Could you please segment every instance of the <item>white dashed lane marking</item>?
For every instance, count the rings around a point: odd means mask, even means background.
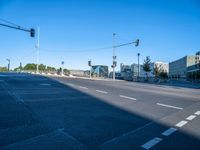
[[[71,86],[75,86],[75,85],[71,83],[67,83],[67,85]]]
[[[79,88],[84,89],[89,89],[87,87],[79,86]]]
[[[119,96],[122,98],[133,100],[137,100],[135,98],[122,95]]]
[[[170,105],[160,103],[156,103],[157,105],[170,108],[179,109],[179,110],[183,109],[183,108]]]
[[[200,111],[198,111],[193,114],[197,115],[200,115]]]
[[[160,142],[161,140],[162,142],[162,139],[157,137],[154,138],[141,146],[143,148],[148,150],[149,149]]]
[[[188,123],[188,121],[185,121],[183,120],[176,124],[177,127],[181,127]]]
[[[107,94],[108,92],[100,90],[96,90],[96,92],[103,93],[103,94]]]
[[[186,119],[191,121],[192,120],[197,117],[195,115],[191,115],[186,118]]]
[[[178,130],[175,128],[169,128],[169,129],[163,132],[162,135],[164,136],[168,136],[175,132],[176,131]]]

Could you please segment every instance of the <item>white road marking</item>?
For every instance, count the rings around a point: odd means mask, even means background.
[[[96,90],[96,92],[103,93],[103,94],[107,94],[109,92],[98,90]]]
[[[79,86],[79,88],[84,89],[89,89],[87,87]]]
[[[176,109],[181,109],[179,110],[183,109],[183,108],[170,105],[159,103],[155,103],[158,105],[162,106]]]
[[[42,83],[39,85],[46,86],[50,86],[51,84],[46,83]]]
[[[183,120],[176,124],[177,127],[181,127],[188,123],[188,121],[185,121]]]
[[[200,111],[198,111],[193,114],[197,115],[200,115]]]
[[[134,98],[122,95],[119,96],[122,98],[124,98],[132,100],[137,100]]]
[[[75,85],[71,83],[67,83],[67,85],[71,86],[75,86]]]
[[[171,135],[173,133],[178,129],[175,128],[169,128],[169,129],[163,132],[162,135],[167,136]]]
[[[192,120],[197,117],[195,115],[191,115],[186,118],[186,119],[191,121]]]
[[[154,138],[141,146],[143,148],[148,150],[149,149],[157,144],[161,141],[162,141],[162,139],[157,137]]]

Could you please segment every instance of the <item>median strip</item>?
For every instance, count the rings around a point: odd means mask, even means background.
[[[122,95],[119,96],[122,98],[133,100],[137,100],[134,98]]]
[[[156,103],[156,104],[161,106],[170,108],[179,109],[179,110],[183,109],[183,108],[170,105],[160,103]]]
[[[109,92],[98,90],[96,90],[96,92],[103,93],[103,94],[107,94]]]

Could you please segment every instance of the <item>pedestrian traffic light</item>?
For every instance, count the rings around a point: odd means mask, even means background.
[[[138,38],[135,42],[135,45],[136,47],[139,46],[139,40]]]
[[[35,29],[31,28],[30,31],[30,35],[31,37],[35,37]]]

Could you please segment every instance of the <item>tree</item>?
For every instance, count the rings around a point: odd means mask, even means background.
[[[156,78],[159,76],[160,72],[159,68],[157,64],[155,64],[153,72]]]
[[[7,67],[0,67],[0,72],[4,72],[8,71]]]
[[[143,69],[146,73],[147,81],[148,79],[148,74],[151,70],[150,66],[151,62],[150,58],[148,55],[144,61],[143,65]]]
[[[30,64],[26,64],[24,68],[24,70],[36,70],[36,67],[37,65],[33,63],[28,63]]]

